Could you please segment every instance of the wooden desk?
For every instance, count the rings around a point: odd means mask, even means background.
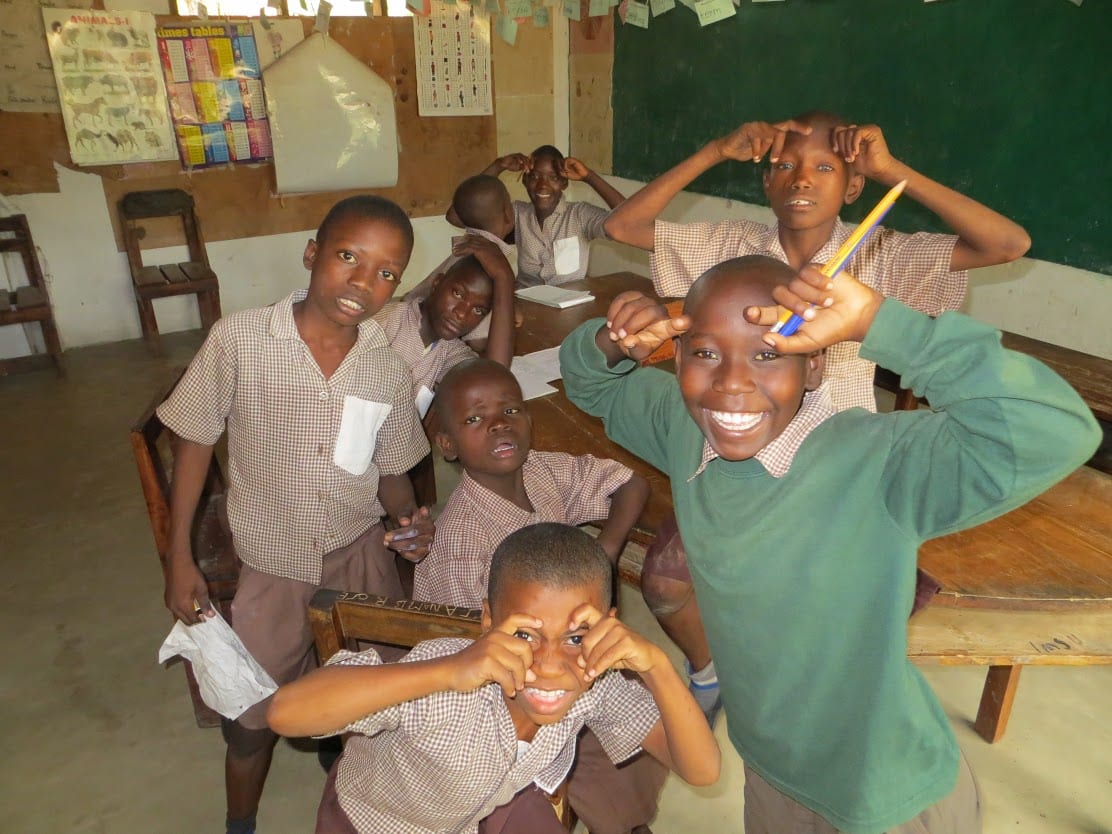
[[[975,729],[990,743],[1003,736],[1022,665],[1112,663],[1112,476],[1085,466],[1026,505],[984,525],[925,543],[920,552],[920,566],[943,586],[935,601],[909,623],[909,657],[920,663],[990,665]],[[631,538],[645,545],[673,506],[667,477],[607,439],[600,421],[580,411],[560,392],[527,403],[534,420],[534,445],[538,448],[593,454],[620,460],[648,479],[653,493]],[[556,345],[585,319],[604,315],[614,296],[630,288],[653,292],[649,280],[628,272],[576,282],[568,287],[589,289],[597,298],[591,303],[561,311],[523,301],[525,320],[516,340],[519,354]],[[623,559],[620,568],[624,580],[639,583],[640,565]],[[1107,386],[1107,380],[1094,380],[1094,397]]]
[[[584,413],[569,401],[564,392],[562,381],[555,381],[556,393],[527,402],[534,424],[533,446],[541,450],[566,452],[577,455],[588,454],[617,460],[635,471],[650,483],[650,496],[645,509],[631,533],[631,539],[643,545],[651,543],[658,525],[673,511],[668,477],[607,438],[601,420]],[[596,297],[592,302],[561,310],[527,301],[519,302],[525,320],[516,335],[516,353],[520,355],[557,345],[582,322],[605,315],[612,300],[620,293],[632,289],[653,293],[651,282],[647,278],[631,273],[617,273],[612,275],[578,281],[563,285],[569,288],[590,290]],[[623,578],[639,582],[639,565],[622,564]]]

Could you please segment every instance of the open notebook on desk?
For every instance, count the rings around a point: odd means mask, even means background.
[[[520,298],[536,302],[544,305],[561,309],[574,306],[592,301],[594,297],[590,292],[583,290],[572,290],[550,285],[539,285],[516,290],[515,295]]]

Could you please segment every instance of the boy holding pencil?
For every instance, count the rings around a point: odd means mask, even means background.
[[[907,660],[907,616],[914,592],[917,552],[923,541],[982,523],[1028,501],[1086,461],[1101,437],[1088,407],[1065,381],[1031,357],[1002,349],[996,330],[954,312],[931,319],[842,274],[832,281],[811,265],[799,273],[769,257],[747,256],[714,266],[693,285],[680,316],[672,319],[658,301],[633,291],[617,297],[604,320],[587,322],[565,339],[559,356],[567,395],[579,407],[603,420],[610,437],[670,476],[679,531],[683,534],[711,648],[718,664],[730,738],[746,764],[745,834],[976,834],[981,830],[978,791],[941,706],[918,670]],[[848,339],[859,345],[862,355],[899,373],[915,392],[930,399],[932,410],[872,414],[862,409],[835,411],[822,378],[823,349]],[[675,375],[636,362],[676,336]],[[780,304],[805,321],[791,338],[771,333]]]
[[[968,269],[1012,261],[1026,253],[1031,241],[1022,227],[985,206],[938,183],[892,156],[879,126],[847,124],[831,113],[813,112],[775,123],[749,122],[710,143],[616,207],[604,222],[609,238],[651,251],[652,279],[661,296],[685,296],[696,277],[722,261],[744,255],[763,254],[787,263],[797,270],[809,263],[828,263],[852,231],[839,218],[840,209],[859,198],[867,177],[889,188],[906,179],[905,199],[914,199],[937,215],[956,234],[904,233],[877,227],[844,268],[863,283],[932,317],[960,306],[966,294]],[[692,691],[712,720],[718,701],[717,681],[686,566],[683,544],[679,537],[663,537],[646,559],[641,581],[647,604],[686,656],[692,671]],[[765,193],[777,221],[772,227],[745,219],[680,225],[657,219],[672,199],[701,173],[726,160],[757,163],[768,158],[763,180]],[[824,374],[836,409],[859,407],[876,411],[873,389],[874,364],[859,358],[857,344],[849,342],[827,348]]]

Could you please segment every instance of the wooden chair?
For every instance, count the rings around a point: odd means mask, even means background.
[[[61,358],[62,350],[46,285],[26,218],[23,214],[0,218],[0,252],[18,252],[22,259],[24,269],[29,285],[17,287],[14,291],[0,290],[0,326],[36,322],[40,325],[48,356],[53,363],[59,376],[65,376]],[[36,363],[44,357],[41,353],[29,356],[0,360],[0,375]]]
[[[120,200],[118,206],[119,221],[127,255],[144,338],[155,351],[160,348],[159,332],[153,305],[153,299],[196,293],[203,330],[207,331],[221,316],[218,280],[209,263],[192,196],[179,188],[126,193]],[[173,218],[179,221],[190,259],[182,263],[144,266],[141,243],[147,233],[142,221],[158,222],[158,218]]]
[[[385,597],[321,589],[311,598],[308,614],[318,655],[322,664],[341,649],[357,650],[359,640],[409,649],[425,640],[449,637],[476,639],[481,634],[480,610],[409,600],[396,600]],[[562,823],[570,831],[575,827],[576,818],[567,801],[564,782],[553,798],[553,806]]]
[[[159,559],[164,569],[169,545],[170,523],[170,485],[176,436],[162,424],[155,411],[181,379],[184,369],[178,369],[170,383],[160,390],[131,428],[129,433]],[[191,535],[194,557],[206,580],[211,602],[226,620],[231,621],[231,603],[238,582],[239,564],[231,540],[218,516],[225,487],[222,471],[214,455],[198,506]],[[219,726],[221,717],[202,702],[190,662],[183,661],[197,725],[201,727]]]

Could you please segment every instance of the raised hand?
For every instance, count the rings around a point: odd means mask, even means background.
[[[897,162],[889,150],[882,131],[876,124],[841,126],[834,128],[831,135],[833,150],[853,167],[854,172],[871,179],[881,178]]]
[[[471,691],[491,682],[499,684],[508,698],[512,697],[537,678],[530,668],[533,662],[531,643],[515,636],[518,631],[525,628],[538,629],[543,625],[539,619],[526,614],[512,614],[483,635],[470,646],[454,656],[450,674],[452,690],[463,692]]]
[[[588,630],[582,637],[582,652],[578,662],[590,681],[610,669],[626,669],[640,673],[650,672],[663,656],[660,649],[617,619],[613,611],[604,614],[586,602],[573,611],[569,628],[572,632],[586,626]]]
[[[589,168],[581,161],[572,157],[565,158],[561,172],[568,180],[581,181],[587,178],[591,172]]]
[[[746,122],[729,134],[714,141],[720,155],[724,158],[757,163],[768,153],[771,161],[776,161],[790,132],[809,135],[812,129],[810,125],[789,119],[777,123],[757,122]]]
[[[840,272],[832,279],[825,276],[817,265],[808,265],[803,268],[796,279],[787,285],[774,288],[772,294],[779,306],[750,307],[745,310],[745,319],[754,325],[771,326],[778,320],[782,307],[802,317],[804,322],[793,336],[786,337],[769,332],[761,338],[782,354],[812,353],[842,341],[862,341],[884,299],[881,294],[859,282],[848,273]]]
[[[612,302],[607,314],[607,324],[610,340],[618,345],[624,354],[638,361],[648,357],[664,342],[687,331],[691,321],[686,315],[671,319],[666,308],[659,301],[635,290],[621,293]]]

